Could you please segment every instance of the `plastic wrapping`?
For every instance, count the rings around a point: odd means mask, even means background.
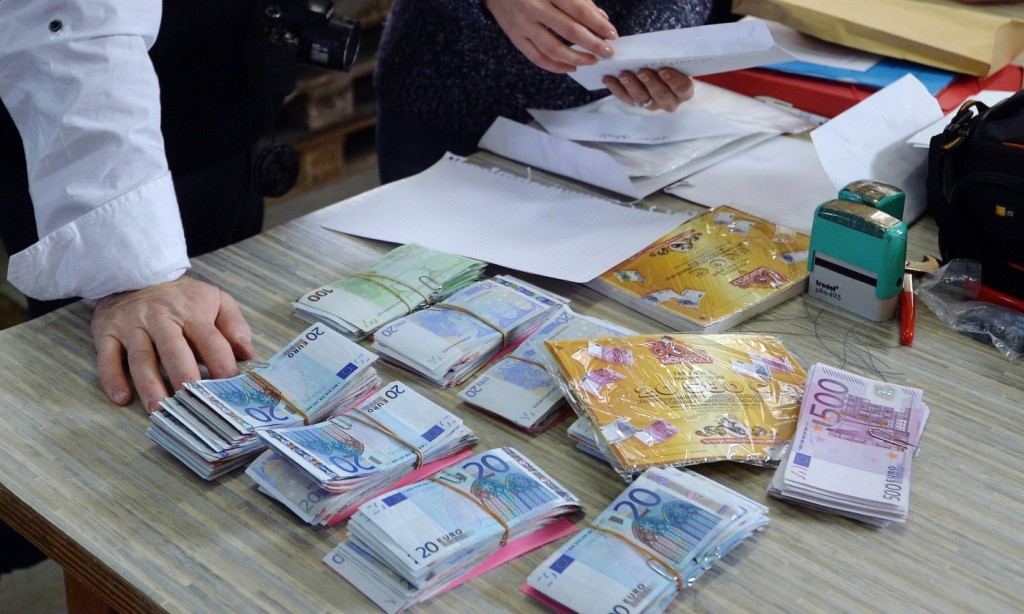
[[[806,373],[776,337],[745,334],[696,335],[667,334],[547,341],[550,359],[546,362],[574,411],[593,425],[601,453],[626,481],[651,466],[676,466],[727,460],[772,466],[780,460],[782,446],[793,437]]]
[[[955,330],[994,346],[1005,356],[1012,360],[1024,354],[1024,314],[1007,307],[972,299],[977,295],[981,282],[981,263],[975,260],[955,259],[941,267],[918,284],[916,294],[942,321]]]

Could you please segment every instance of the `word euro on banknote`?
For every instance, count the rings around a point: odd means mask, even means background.
[[[446,388],[461,383],[503,347],[513,345],[539,326],[551,311],[568,301],[509,276],[498,276],[476,282],[440,303],[398,319],[375,332],[372,346],[384,358],[422,376],[439,387]]]
[[[473,569],[505,544],[524,536],[557,519],[581,511],[579,500],[514,448],[498,448],[475,455],[429,479],[393,491],[364,503],[348,523],[349,535],[323,561],[389,613],[401,611],[434,595],[450,582]]]
[[[459,398],[467,403],[512,423],[529,433],[539,433],[557,422],[565,413],[566,405],[558,383],[543,362],[550,360],[543,341],[558,339],[602,337],[635,334],[631,330],[602,320],[575,313],[567,306],[563,305],[554,310],[545,322],[513,351],[501,357],[458,393]]]
[[[544,561],[528,577],[527,585],[546,599],[577,612],[633,612],[654,613],[664,611],[679,591],[689,585],[740,542],[768,524],[766,507],[689,470],[656,467],[648,470],[623,491],[596,519],[591,527],[583,530]]]
[[[265,447],[255,434],[259,429],[318,422],[337,411],[350,406],[369,395],[380,386],[380,380],[373,366],[376,355],[323,325],[315,323],[264,363],[254,366],[250,371],[231,378],[186,382],[183,389],[161,402],[161,409],[151,415],[149,436],[205,478],[212,479],[246,462]]]
[[[358,340],[385,324],[425,306],[443,299],[480,278],[486,266],[484,262],[434,250],[415,244],[406,244],[393,249],[368,267],[354,274],[308,292],[292,304],[297,314],[307,320],[324,322],[349,337]]]
[[[795,436],[786,457],[773,477],[770,494],[881,526],[891,521],[905,522],[909,509],[911,463],[929,414],[920,389],[869,379],[820,363],[813,366],[809,373]]]
[[[344,413],[319,424],[296,427],[261,429],[257,434],[270,447],[245,470],[263,492],[283,503],[306,521],[315,524],[325,524],[340,512],[387,489],[416,468],[449,456],[475,445],[477,437],[459,418],[400,382],[392,382],[382,387],[373,397]]]

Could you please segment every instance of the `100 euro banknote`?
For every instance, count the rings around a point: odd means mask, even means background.
[[[426,248],[416,244],[407,244],[393,249],[369,267],[355,274],[312,290],[292,304],[296,312],[304,318],[325,322],[350,337],[360,338],[385,324],[424,306],[439,301],[479,278],[486,266],[484,262]]]

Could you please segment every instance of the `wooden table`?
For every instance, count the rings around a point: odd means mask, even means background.
[[[776,334],[807,368],[818,360],[867,376],[922,388],[932,412],[913,471],[909,522],[880,530],[766,497],[773,470],[728,462],[695,467],[698,471],[771,507],[771,526],[733,551],[675,600],[674,610],[720,612],[904,612],[1018,612],[1024,602],[1024,495],[1024,364],[947,328],[922,305],[913,347],[899,347],[896,322],[874,324],[801,295],[733,330]],[[104,399],[95,374],[88,305],[81,303],[0,333],[0,440],[0,515],[65,568],[72,605],[108,604],[121,611],[375,612],[374,605],[320,562],[344,528],[314,529],[259,492],[241,470],[214,483],[201,480],[144,435],[149,420],[139,405],[117,408]],[[357,271],[395,246],[323,231],[317,212],[195,261],[195,273],[233,292],[253,328],[258,358],[266,358],[305,327],[289,303],[306,290]],[[627,485],[611,469],[576,450],[565,436],[569,420],[535,438],[461,404],[454,396],[381,363],[382,377],[402,380],[456,412],[481,436],[480,449],[514,445],[577,494],[592,518]],[[544,611],[517,588],[555,546],[549,545],[422,605],[424,612]],[[581,287],[530,276],[529,280],[572,298],[577,311],[628,325],[641,332],[664,332],[664,327]],[[910,258],[936,252],[936,228],[927,217],[910,228]],[[662,195],[661,200],[681,206],[681,201]]]

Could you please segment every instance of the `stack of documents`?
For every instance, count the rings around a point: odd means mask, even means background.
[[[523,591],[563,611],[657,613],[665,610],[680,590],[688,586],[736,545],[768,524],[768,508],[691,471],[662,468],[652,468],[639,477],[594,521],[592,527],[581,531],[532,572]]]
[[[783,133],[799,133],[812,129],[817,124],[769,104],[704,82],[694,82],[694,97],[673,113],[648,111],[627,105],[610,96],[573,109],[554,111],[529,109],[543,130],[498,117],[481,139],[480,147],[530,166],[536,167],[636,199],[642,198],[691,174]]]
[[[479,376],[464,387],[458,394],[459,398],[471,405],[509,422],[530,433],[542,432],[559,421],[565,414],[564,398],[557,383],[543,363],[547,354],[544,341],[556,339],[601,337],[632,334],[633,331],[602,320],[574,313],[569,307],[563,305],[551,313],[547,321],[514,350],[498,359]]]
[[[329,524],[341,512],[391,488],[402,478],[414,471],[456,454],[476,444],[478,438],[459,418],[400,382],[393,382],[383,387],[374,396],[343,414],[315,425],[263,429],[256,432],[269,448],[246,471],[262,491],[281,502],[309,524]]]
[[[591,423],[602,455],[626,481],[650,467],[685,465],[728,460],[760,465],[778,464],[785,444],[793,437],[805,378],[804,371],[777,338],[751,334],[665,334],[545,341],[558,371],[554,371],[569,403],[580,417]]]
[[[432,478],[409,485],[376,498],[362,505],[349,521],[347,537],[323,561],[388,613],[401,611],[434,595],[502,550],[515,550],[517,541],[542,530],[545,526],[581,511],[579,500],[514,448],[498,448],[478,454]]]
[[[911,463],[929,414],[921,390],[869,379],[818,363],[810,369],[796,433],[790,449],[774,475],[768,491],[771,495],[879,526],[886,526],[890,521],[905,522],[908,514],[910,491]]]
[[[372,347],[386,359],[422,376],[439,387],[446,388],[461,383],[501,349],[513,345],[534,330],[565,300],[545,292],[509,276],[499,276],[476,282],[441,302],[396,320],[375,332]]]
[[[292,304],[298,316],[313,322],[322,321],[357,341],[385,324],[425,306],[443,299],[481,277],[487,263],[430,249],[415,244],[407,244],[394,249],[369,267],[350,276],[310,291]]]
[[[380,387],[380,379],[373,365],[377,356],[321,324],[314,324],[262,365],[236,377],[186,382],[185,387],[161,402],[161,409],[153,413],[147,435],[205,479],[213,479],[247,462],[265,446],[256,434],[259,429],[314,423],[356,403]]]

